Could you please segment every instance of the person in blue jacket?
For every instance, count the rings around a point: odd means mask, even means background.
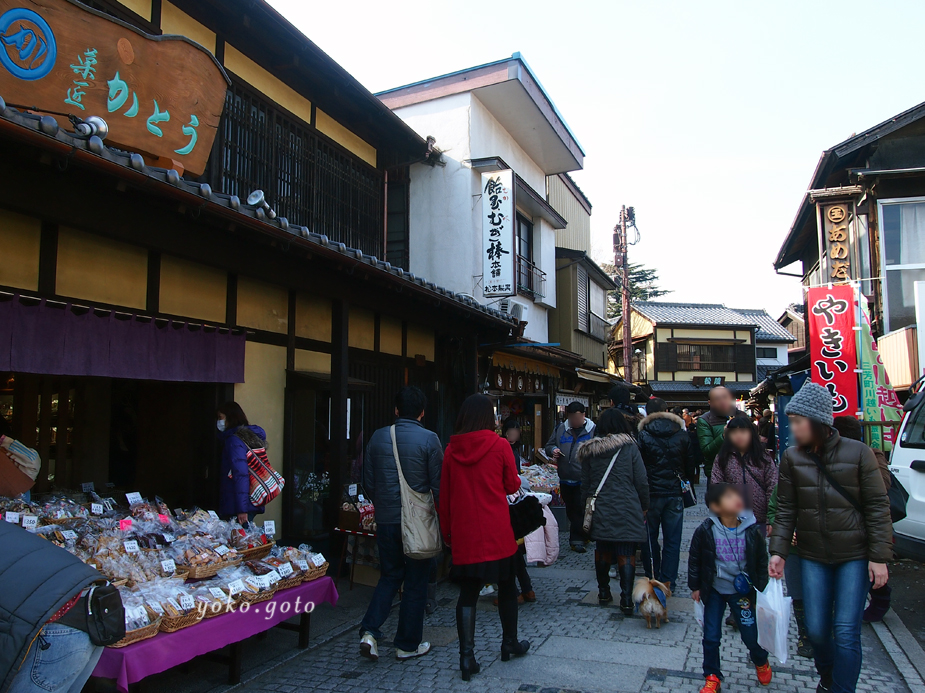
[[[242,525],[264,511],[264,506],[253,506],[250,501],[250,485],[249,472],[246,458],[249,447],[253,449],[267,447],[265,431],[260,426],[250,425],[242,407],[235,402],[228,402],[219,407],[216,425],[223,445],[219,483],[219,515],[236,519]]]

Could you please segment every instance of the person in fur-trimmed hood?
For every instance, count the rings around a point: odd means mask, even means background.
[[[651,500],[647,521],[649,540],[643,547],[644,566],[647,576],[667,584],[674,590],[679,567],[681,538],[683,529],[684,509],[682,497],[682,482],[690,479],[695,472],[690,439],[683,419],[667,411],[666,401],[653,397],[646,405],[647,416],[639,423],[638,445],[647,471]],[[663,533],[663,544],[659,544],[659,531]]]
[[[596,543],[595,556],[595,569],[599,587],[599,601],[602,606],[612,602],[609,572],[612,564],[618,565],[621,584],[621,608],[626,616],[632,615],[633,604],[631,595],[635,576],[635,557],[637,545],[646,541],[644,513],[649,509],[649,487],[644,464],[624,416],[614,409],[607,409],[600,418],[596,430],[596,437],[579,445],[577,455],[581,468],[581,499],[583,508],[588,498],[595,497],[590,536]]]

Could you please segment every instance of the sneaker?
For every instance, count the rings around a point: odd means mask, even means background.
[[[828,693],[831,691],[833,683],[832,672],[826,672],[821,675],[820,681],[816,688],[817,693]]]
[[[706,677],[704,686],[701,688],[700,693],[718,693],[721,689],[721,682],[719,678],[714,675],[711,675]]]
[[[571,550],[575,552],[583,554],[587,552],[587,550],[584,545],[580,544],[572,544],[571,546]]]
[[[811,659],[814,658],[814,647],[807,637],[800,637],[797,642],[797,655],[802,657]]]
[[[495,589],[493,585],[489,584],[483,587],[478,595],[481,597],[489,596],[495,593]]]
[[[361,638],[360,648],[360,652],[362,656],[373,661],[378,661],[378,653],[377,640],[369,633],[364,633]]]
[[[766,665],[756,666],[756,673],[759,684],[763,686],[769,686],[772,680],[773,674],[770,664],[766,663]]]
[[[524,602],[529,603],[534,603],[537,601],[535,591],[531,590],[530,591],[524,592],[521,596]]]
[[[406,651],[396,648],[396,656],[398,660],[402,661],[426,655],[430,651],[431,647],[430,642],[422,642],[415,651]]]
[[[618,573],[617,568],[616,566],[612,566],[610,569],[608,574],[611,579],[615,579],[618,577]]]

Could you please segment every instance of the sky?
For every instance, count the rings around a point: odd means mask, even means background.
[[[925,100],[921,32],[925,22],[925,2],[832,0],[758,2],[681,2],[509,0],[482,5],[445,0],[352,0],[348,4],[271,0],[271,4],[369,89],[375,92],[522,53],[586,152],[584,169],[571,174],[592,203],[592,253],[597,261],[612,261],[611,236],[621,205],[634,206],[642,242],[630,249],[630,260],[657,269],[660,286],[673,292],[661,300],[722,303],[734,307],[764,308],[777,315],[792,301],[801,301],[799,279],[776,275],[771,265],[786,235],[822,151]]]

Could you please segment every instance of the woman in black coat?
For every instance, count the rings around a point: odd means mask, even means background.
[[[581,444],[577,454],[581,467],[582,505],[594,495],[612,461],[613,465],[596,498],[590,535],[596,541],[595,567],[599,588],[599,601],[602,606],[613,601],[610,586],[609,569],[614,562],[618,565],[621,583],[621,610],[629,617],[633,612],[632,591],[635,575],[635,557],[637,544],[646,542],[645,514],[649,504],[649,489],[644,463],[624,417],[618,410],[612,408],[605,411],[597,423],[596,437]]]

